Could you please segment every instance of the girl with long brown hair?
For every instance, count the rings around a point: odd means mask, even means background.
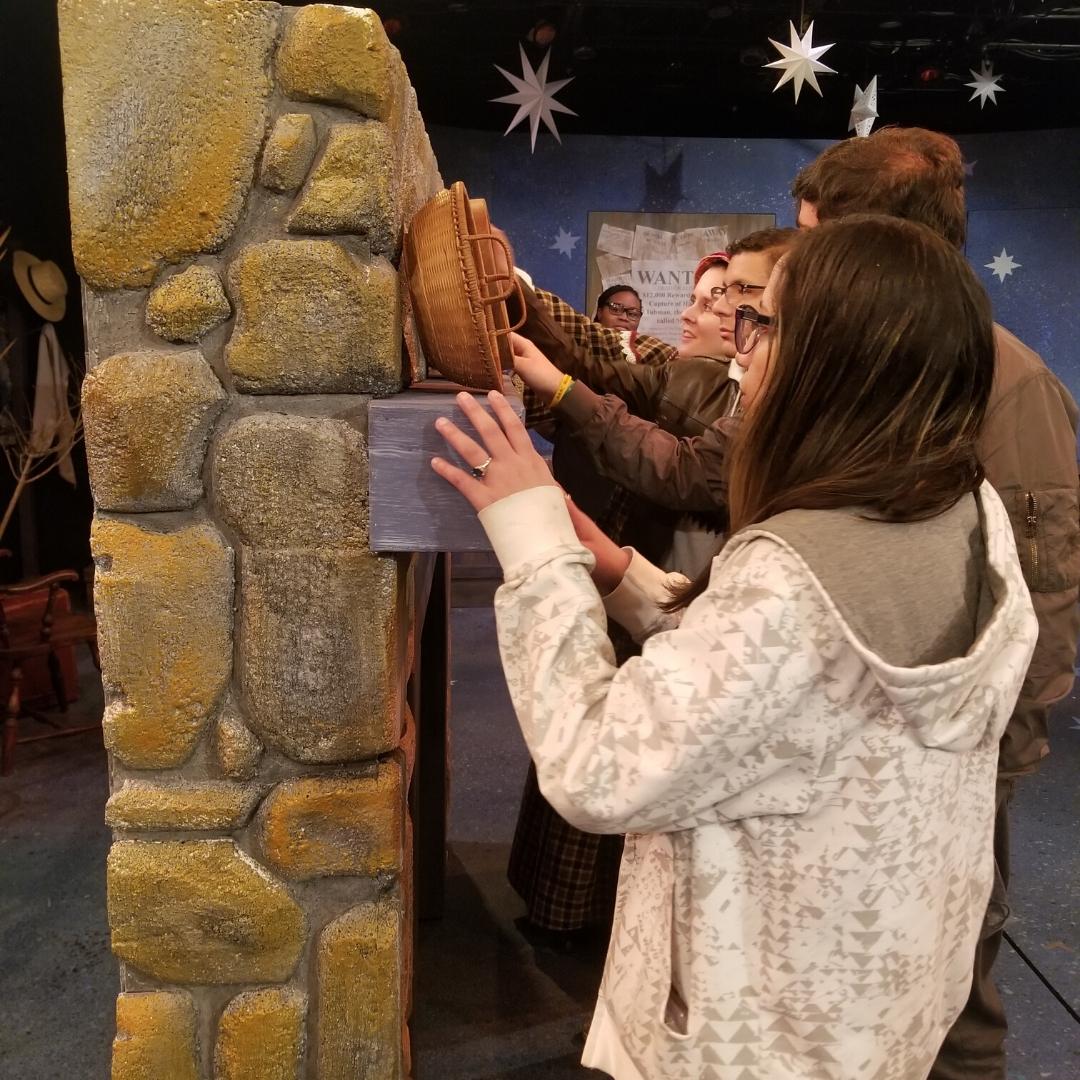
[[[988,303],[970,269],[954,249],[920,225],[870,217],[828,224],[806,235],[773,275],[759,310],[739,314],[746,419],[731,466],[731,536],[704,579],[680,596],[681,611],[665,612],[673,579],[574,518],[505,400],[492,394],[497,424],[464,395],[460,402],[485,446],[445,421],[439,427],[470,473],[438,458],[432,465],[478,509],[507,578],[495,601],[507,682],[546,797],[582,830],[628,833],[611,946],[583,1061],[622,1080],[745,1076],[896,1080],[925,1077],[944,1034],[964,1002],[992,873],[990,838],[997,745],[1030,658],[1037,630],[1004,507],[982,477],[973,452],[995,364]],[[607,616],[647,639],[641,656],[616,669],[606,631]]]

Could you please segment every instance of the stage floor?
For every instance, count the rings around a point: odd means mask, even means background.
[[[476,566],[468,583],[454,586],[460,606],[453,611],[452,799],[444,918],[420,926],[412,1039],[418,1080],[562,1080],[589,1075],[578,1064],[583,1029],[599,979],[603,951],[566,954],[532,946],[514,926],[524,907],[505,881],[505,868],[527,761],[499,668],[490,600],[494,586]],[[117,980],[105,920],[105,859],[110,839],[103,817],[108,768],[98,732],[22,746],[14,774],[0,781],[0,956],[0,996],[5,1004],[5,1022],[0,1028],[0,1073],[21,1080],[99,1080],[108,1076]],[[1006,944],[997,969],[1011,1018],[1009,1080],[1071,1080],[1080,1074],[1080,1027],[1053,993],[1080,1009],[1080,805],[1075,778],[1080,774],[1080,701],[1076,694],[1054,712],[1052,738],[1054,752],[1038,776],[1020,785],[1014,805],[1014,861],[1010,936],[1037,971]],[[101,711],[101,696],[93,668],[83,668],[83,696],[70,712],[72,724]]]

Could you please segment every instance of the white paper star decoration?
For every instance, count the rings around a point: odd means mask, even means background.
[[[575,247],[581,236],[574,235],[560,226],[558,233],[550,247],[569,258],[571,258]]]
[[[790,32],[790,46],[786,46],[770,38],[770,42],[780,53],[782,58],[763,66],[782,70],[783,74],[774,88],[774,92],[789,81],[794,80],[794,95],[797,103],[804,82],[808,83],[821,96],[822,92],[817,80],[817,73],[835,73],[834,69],[820,62],[819,58],[832,47],[832,43],[821,46],[813,46],[812,39],[813,21],[809,26],[804,37],[800,39],[793,23],[789,22]]]
[[[850,115],[848,131],[855,130],[858,137],[865,137],[869,135],[875,121],[879,116],[877,109],[877,76],[875,75],[868,84],[865,91],[856,84],[853,104]]]
[[[571,115],[577,115],[574,111],[554,99],[554,94],[571,82],[573,77],[548,82],[547,77],[550,48],[537,68],[534,72],[523,47],[519,43],[522,73],[520,78],[495,65],[496,69],[516,88],[514,93],[490,100],[495,102],[515,104],[518,110],[504,134],[509,134],[527,115],[530,121],[531,151],[535,152],[535,145],[541,119],[557,141],[561,141],[552,113],[559,112]]]
[[[984,108],[987,100],[996,105],[996,94],[1005,92],[1004,88],[999,85],[1000,75],[995,75],[991,64],[983,62],[979,73],[969,69],[975,81],[963,84],[967,87],[973,88],[973,93],[969,101],[974,101],[977,97],[980,102],[980,109]]]
[[[997,276],[1000,282],[1004,282],[1006,276],[1011,275],[1014,271],[1022,266],[1009,255],[1008,255],[1004,246],[999,256],[995,256],[989,263],[984,264],[985,268],[990,269],[993,275]]]

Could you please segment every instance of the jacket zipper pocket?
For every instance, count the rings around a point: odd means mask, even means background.
[[[1039,563],[1037,537],[1039,516],[1037,499],[1034,492],[1028,491],[1026,495],[1026,527],[1025,531],[1029,546],[1031,565],[1032,586],[1036,588],[1039,578]]]

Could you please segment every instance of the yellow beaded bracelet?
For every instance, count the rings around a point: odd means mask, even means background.
[[[574,382],[573,378],[569,374],[564,374],[557,388],[550,401],[549,407],[554,407],[558,405],[570,390]]]

